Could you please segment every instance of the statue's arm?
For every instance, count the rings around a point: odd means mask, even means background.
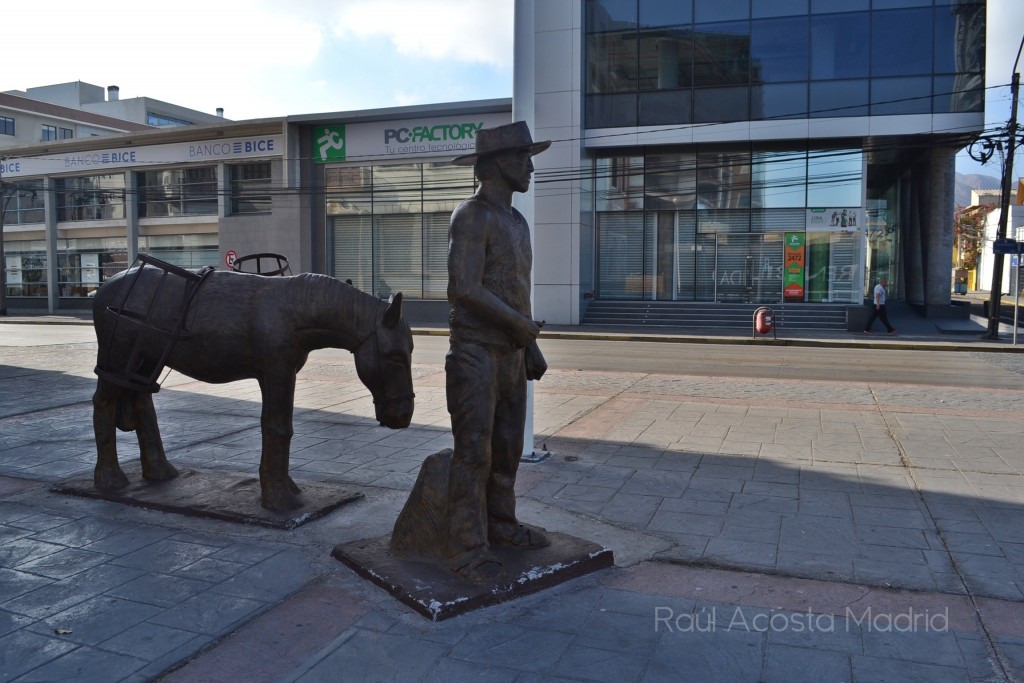
[[[453,215],[450,228],[448,258],[449,280],[449,295],[481,321],[501,330],[516,347],[529,347],[540,333],[540,327],[527,316],[521,314],[483,286],[484,271],[486,260],[487,237],[490,231],[502,229],[498,217],[485,207],[473,203],[462,205]]]

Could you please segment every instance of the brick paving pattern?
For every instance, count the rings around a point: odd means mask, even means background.
[[[477,681],[1003,681],[1024,679],[1024,449],[1019,444],[1024,405],[1024,354],[973,353],[998,372],[1020,374],[1021,389],[938,389],[917,385],[553,370],[535,387],[535,435],[552,457],[520,468],[520,506],[523,519],[607,544],[616,551],[617,567],[526,598],[436,624],[424,620],[328,557],[332,545],[388,532],[426,455],[450,446],[442,366],[415,365],[417,408],[412,428],[393,432],[375,424],[372,403],[345,353],[318,353],[298,377],[291,469],[295,479],[358,486],[366,499],[297,530],[280,531],[155,512],[50,493],[47,485],[91,472],[95,456],[91,425],[94,343],[28,348],[2,347],[0,409],[0,681],[336,681],[340,680]],[[168,456],[174,464],[257,474],[260,405],[256,382],[209,386],[171,372],[155,399]],[[138,457],[133,434],[117,435],[122,461]]]

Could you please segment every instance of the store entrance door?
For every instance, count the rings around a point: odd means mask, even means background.
[[[767,304],[781,302],[783,295],[783,237],[781,233],[742,234],[718,233],[716,241],[716,278],[715,301],[720,302]]]

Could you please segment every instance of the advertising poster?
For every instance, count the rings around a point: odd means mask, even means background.
[[[803,301],[805,293],[805,234],[801,232],[785,232],[784,264],[784,296],[785,300]]]

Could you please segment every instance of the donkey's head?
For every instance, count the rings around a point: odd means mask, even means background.
[[[414,396],[411,372],[411,357],[413,342],[409,326],[402,316],[402,293],[397,293],[391,297],[383,311],[378,313],[374,330],[367,335],[353,352],[357,373],[361,381],[370,391],[374,400],[376,419],[384,426],[395,429],[404,428],[410,424],[414,409]]]

